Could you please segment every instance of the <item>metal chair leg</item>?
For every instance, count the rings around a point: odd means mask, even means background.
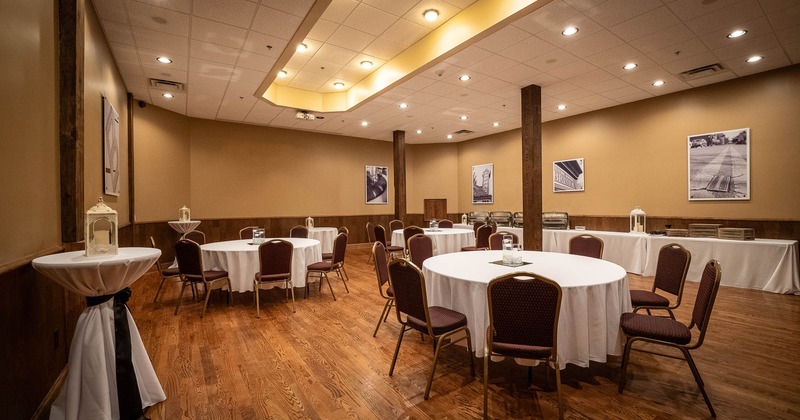
[[[182,303],[182,297],[187,283],[188,282],[184,281],[182,286],[180,294],[178,299],[178,303],[175,310],[174,315],[178,315],[177,314]]]
[[[441,337],[438,339],[434,339],[435,345],[434,358],[433,365],[430,372],[424,395],[424,399],[426,400],[429,398],[430,390],[435,372],[441,347],[443,341]]]
[[[336,299],[332,286],[326,273],[323,273],[323,274],[328,285],[334,300],[335,302],[336,300]],[[321,281],[320,280],[320,290],[322,286]]]
[[[400,346],[403,338],[404,332],[409,328],[404,325],[401,328],[393,357],[392,362],[390,367],[389,376],[393,376],[393,371],[395,367],[396,362],[399,352]]]
[[[627,340],[626,342],[622,360],[621,371],[620,383],[618,388],[618,392],[622,394],[625,384],[626,380],[626,376],[627,366],[629,361],[632,344],[632,340]]]
[[[491,352],[487,347],[484,356],[484,370],[483,374],[484,376],[483,381],[484,385],[483,406],[483,418],[488,419],[488,389],[489,367],[491,355],[490,354]]]
[[[385,315],[388,316],[389,308],[390,308],[391,300],[387,300],[386,304],[384,306],[373,334],[373,337],[375,337],[382,322],[385,322]]]
[[[704,384],[699,372],[688,349],[680,347],[690,368],[701,393],[711,414],[712,417],[716,417],[716,413],[704,388]]]

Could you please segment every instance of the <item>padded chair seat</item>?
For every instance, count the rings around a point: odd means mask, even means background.
[[[396,252],[403,251],[404,249],[403,247],[397,246],[388,245],[386,248],[386,252]]]
[[[162,270],[161,272],[164,277],[168,277],[179,276],[180,272],[178,267],[174,267],[176,268],[167,268]]]
[[[432,305],[429,309],[430,320],[434,335],[440,335],[450,331],[467,325],[467,320],[465,314],[445,308]],[[426,333],[428,332],[426,322],[410,316],[408,316],[408,325],[416,330]]]
[[[333,253],[331,252],[329,253],[322,253],[322,260],[331,260],[333,257]]]
[[[633,336],[644,337],[683,345],[688,344],[691,340],[691,331],[683,324],[669,318],[658,317],[641,314],[629,313],[622,313],[620,320],[620,327],[626,335]]]
[[[228,277],[229,275],[227,271],[214,271],[210,270],[204,272],[205,277],[207,281],[211,281],[219,279]]]
[[[653,292],[644,290],[630,290],[630,294],[633,307],[646,306],[668,307],[670,304],[669,299]]]
[[[280,273],[276,274],[262,275],[258,276],[258,281],[262,282],[275,281],[281,281],[286,280],[286,279],[291,277],[291,273]]]
[[[322,262],[317,262],[307,266],[307,270],[310,271],[329,271],[331,268],[332,262],[330,261],[320,261]]]
[[[552,347],[547,347],[508,343],[503,343],[494,341],[492,344],[492,353],[509,357],[531,359],[545,359],[550,357],[552,353]],[[489,341],[491,332],[487,326],[486,337],[487,342]]]

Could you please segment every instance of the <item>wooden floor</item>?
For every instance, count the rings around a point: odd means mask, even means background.
[[[407,418],[480,418],[482,414],[482,359],[475,359],[476,377],[470,378],[464,347],[448,346],[439,362],[429,401],[422,398],[433,355],[429,338],[422,342],[417,334],[406,334],[393,377],[387,376],[399,329],[394,312],[373,339],[372,333],[384,301],[378,295],[373,266],[367,264],[368,247],[351,246],[347,253],[350,294],[334,275],[332,284],[338,300],[334,302],[326,285],[320,293],[315,287],[307,300],[299,292],[295,314],[279,289],[261,291],[262,317],[257,319],[251,293],[234,293],[234,306],[228,307],[215,291],[204,319],[199,318],[202,305],[187,298],[178,316],[173,315],[179,288],[177,283],[167,284],[160,308],[151,303],[158,283],[155,273],[145,276],[133,286],[134,296],[128,303],[168,399],[146,411],[151,419],[377,418],[384,419]],[[800,418],[800,297],[723,287],[720,292],[704,346],[693,353],[719,418],[763,419]],[[624,394],[617,393],[621,358],[611,356],[608,363],[594,363],[587,369],[571,365],[561,374],[566,418],[656,419],[710,417],[686,363],[634,351]],[[535,367],[532,384],[528,386],[527,369],[508,361],[491,366],[489,414],[493,418],[557,418],[556,395],[552,385],[542,391],[544,370]],[[698,283],[687,282],[683,308],[678,313],[678,320],[688,320]],[[632,288],[649,288],[651,279],[630,275]]]

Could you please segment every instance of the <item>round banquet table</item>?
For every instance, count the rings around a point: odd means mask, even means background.
[[[259,270],[258,245],[251,245],[253,239],[245,239],[211,243],[202,245],[204,270],[223,270],[228,272],[233,291],[240,292],[252,291],[254,274]],[[323,260],[319,241],[314,239],[298,238],[267,238],[266,242],[272,239],[281,239],[292,243],[293,247],[292,276],[293,287],[305,287],[305,280],[308,265]],[[281,282],[275,282],[276,286],[283,286]]]
[[[334,227],[315,227],[309,228],[308,237],[310,239],[314,239],[320,241],[321,253],[331,253],[333,248],[333,244],[334,240],[338,234],[338,229]]]
[[[568,362],[586,368],[590,361],[605,362],[607,355],[622,355],[624,337],[619,328],[619,318],[622,313],[632,311],[627,275],[623,268],[611,262],[587,257],[567,254],[531,251],[521,251],[523,261],[528,264],[518,267],[509,267],[492,263],[502,259],[502,251],[476,251],[455,253],[430,257],[423,264],[429,306],[440,306],[458,311],[466,315],[476,356],[483,357],[486,333],[489,322],[487,295],[487,287],[490,280],[501,275],[517,272],[532,272],[556,281],[562,287],[562,301],[558,330],[558,355],[560,368],[564,369]]]
[[[446,253],[460,252],[463,247],[475,245],[475,237],[474,230],[470,229],[446,228],[435,230],[428,228],[424,228],[425,235],[430,236],[433,243],[433,255],[448,254]],[[394,246],[400,246],[405,248],[405,243],[402,229],[393,230],[391,244]]]
[[[32,264],[35,269],[70,291],[87,297],[88,306],[79,317],[69,352],[67,377],[51,409],[50,419],[84,419],[137,418],[146,408],[166,399],[133,319],[125,304],[130,294],[128,287],[150,268],[161,254],[160,250],[151,248],[119,248],[118,255],[86,257],[84,251],[69,252],[44,256],[34,259]]]

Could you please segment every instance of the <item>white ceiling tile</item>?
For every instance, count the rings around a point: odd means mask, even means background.
[[[138,47],[151,50],[160,50],[169,53],[173,53],[186,56],[188,53],[188,38],[162,33],[142,28],[134,27],[133,30],[135,40]]]
[[[398,54],[404,50],[403,46],[397,43],[382,38],[378,38],[365,48],[364,48],[362,52],[385,60],[389,60],[393,58]]]
[[[605,67],[611,65],[615,65],[619,64],[620,67],[626,63],[631,62],[636,62],[645,56],[638,50],[628,44],[622,44],[605,51],[590,55],[584,60],[598,67]]]
[[[671,73],[658,66],[625,75],[619,78],[631,84],[635,85],[639,83],[651,83],[657,80],[668,80],[674,77]]]
[[[314,4],[316,0],[262,0],[261,3],[272,8],[286,12],[299,17],[305,17],[308,13]]]
[[[480,48],[473,45],[468,47],[452,56],[448,57],[445,62],[461,67],[465,67],[481,61],[492,55],[492,53],[486,50]]]
[[[747,56],[738,57],[721,62],[725,67],[736,73],[736,75],[740,77],[765,71],[776,68],[790,65],[791,63],[784,52],[782,48],[779,47],[759,52],[764,58],[758,62],[752,63],[747,62]]]
[[[206,95],[198,95],[190,94],[187,103],[187,112],[189,116],[197,118],[215,119],[221,100],[221,98],[214,97],[210,97]]]
[[[562,49],[556,49],[530,60],[526,61],[525,64],[538,70],[543,72],[547,72],[554,69],[578,60],[577,57]]]
[[[515,61],[501,56],[494,56],[470,66],[470,70],[482,73],[486,75],[493,75],[507,70],[519,64]]]
[[[685,21],[714,12],[739,2],[742,0],[726,0],[708,1],[686,0],[677,0],[667,4],[668,7],[681,19]]]
[[[251,29],[262,33],[278,37],[282,39],[291,39],[299,26],[303,19],[297,16],[278,10],[263,6],[260,6],[252,23]]]
[[[129,13],[131,26],[145,28],[151,30],[184,37],[188,37],[189,31],[189,15],[177,12],[171,10],[131,1],[128,1],[126,5]]]
[[[227,82],[231,77],[233,70],[233,66],[221,64],[194,58],[190,58],[189,71],[190,75],[196,74],[203,77],[210,78]]]
[[[339,24],[328,20],[320,19],[314,25],[308,33],[307,38],[323,42],[329,41],[330,36],[341,26]]]
[[[506,58],[522,63],[528,61],[548,52],[552,51],[557,48],[553,45],[535,36],[531,36],[520,42],[501,50],[492,50],[500,52],[498,54]]]
[[[244,42],[247,33],[246,29],[240,28],[230,25],[220,23],[201,18],[193,17],[192,19],[191,38],[234,48],[241,48]]]
[[[643,91],[638,92],[628,95],[623,96],[615,99],[621,103],[628,103],[646,99],[648,99],[654,96],[653,94]]]
[[[355,0],[333,0],[325,10],[321,18],[327,20],[340,24],[343,23],[359,4],[359,1]]]
[[[557,73],[561,78],[568,79],[580,76],[589,73],[599,69],[597,67],[583,60],[578,60],[576,61],[551,70],[551,73]]]
[[[732,72],[727,72],[719,74],[689,81],[687,83],[694,87],[703,86],[728,80],[735,78],[737,76]]]
[[[576,105],[581,106],[585,108],[594,110],[609,107],[615,106],[619,104],[618,102],[614,100],[601,95],[592,95],[577,99],[572,102]]]
[[[182,83],[186,83],[188,79],[188,73],[189,72],[175,69],[166,69],[160,66],[152,66],[144,65],[142,67],[143,75],[148,78],[167,80]]]
[[[357,56],[358,52],[354,51],[331,44],[325,44],[317,51],[313,58],[316,59],[321,59],[341,65],[347,64]]]
[[[623,44],[623,41],[615,35],[608,31],[604,30],[594,34],[590,37],[586,37],[578,40],[563,47],[564,50],[576,55],[584,56],[607,50],[617,46]]]
[[[274,36],[263,34],[253,31],[249,31],[242,49],[251,52],[276,58],[278,58],[287,47],[288,45],[288,41]]]
[[[129,23],[123,0],[101,0],[103,1],[94,0],[92,2],[99,19],[125,24]]]
[[[296,78],[290,82],[289,86],[293,88],[311,91],[317,91],[322,87],[322,83],[312,83],[299,81]]]
[[[585,12],[586,16],[606,27],[610,27],[616,25],[644,14],[663,5],[660,0],[637,0],[633,1],[627,0],[609,0],[598,5],[590,9]]]
[[[139,64],[139,58],[137,50],[135,46],[131,45],[123,44],[119,44],[109,43],[109,46],[113,54],[116,63],[122,63]]]
[[[784,46],[785,50],[793,64],[800,63],[800,41],[795,43]]]
[[[362,3],[357,6],[353,11],[345,20],[343,24],[351,28],[365,32],[375,36],[379,36],[397,20],[393,15]]]
[[[676,25],[628,42],[630,45],[645,53],[649,53],[669,47],[678,43],[695,39],[695,35],[683,23]]]
[[[596,96],[593,92],[583,88],[580,88],[561,93],[555,96],[565,101],[570,102],[583,98],[591,96]]]
[[[797,0],[760,0],[759,2],[766,13],[772,13],[781,11],[781,10],[795,6],[797,6]]]
[[[432,95],[444,96],[453,92],[460,88],[456,85],[442,81],[430,85],[425,88],[425,92]]]
[[[211,61],[219,63],[231,65],[235,64],[239,56],[240,50],[238,49],[227,47],[195,40],[191,42],[190,49],[190,55],[199,59]]]
[[[628,85],[620,88],[607,91],[601,94],[611,99],[620,100],[620,98],[627,97],[633,95],[639,95],[645,92],[634,86]]]
[[[536,85],[541,87],[548,86],[555,83],[559,82],[561,79],[553,76],[547,73],[539,73],[518,81],[515,83],[521,86]]]
[[[784,45],[791,44],[798,42],[800,42],[800,27],[793,27],[777,31],[777,36],[780,43]]]
[[[667,7],[661,7],[614,26],[610,27],[610,31],[620,38],[626,41],[631,41],[666,29],[682,23]]]
[[[330,77],[323,74],[308,72],[300,72],[294,79],[294,81],[307,84],[316,86],[320,86],[326,82]]]
[[[404,82],[399,86],[406,88],[416,91],[422,90],[435,83],[435,80],[423,77],[413,77],[409,80]]]
[[[540,73],[538,70],[524,64],[519,64],[498,73],[493,77],[495,77],[510,83],[520,85],[520,81],[526,80]]]
[[[582,14],[577,14],[568,19],[562,24],[544,29],[536,34],[536,36],[556,46],[562,47],[587,37],[590,37],[604,29],[603,27]],[[579,29],[578,33],[571,36],[565,36],[562,33],[565,28],[571,26]]]
[[[688,57],[668,63],[662,65],[663,68],[673,74],[677,74],[700,67],[715,64],[720,60],[711,52],[707,52]]]
[[[172,10],[179,12],[188,14],[191,10],[191,0],[137,0],[137,1]]]
[[[143,101],[147,103],[152,103],[152,100],[150,96],[148,88],[142,88],[133,86],[135,87],[127,87],[128,91],[133,95],[134,99]]]
[[[580,87],[565,81],[561,81],[548,86],[542,87],[542,95],[553,96],[572,90],[578,89]]]
[[[795,27],[796,29],[800,22],[800,3],[795,2],[793,7],[786,8],[774,13],[770,13],[768,17],[771,23],[776,30],[778,30]]]
[[[193,0],[192,13],[196,16],[223,23],[243,28],[250,28],[251,23],[257,8],[256,4],[246,0]]]
[[[692,38],[692,39],[675,44],[653,52],[647,55],[655,62],[662,65],[667,63],[685,58],[694,55],[704,53],[710,51],[703,42],[696,38]]]
[[[429,29],[423,26],[414,23],[404,19],[400,19],[389,27],[386,31],[381,34],[381,38],[386,39],[407,47],[410,46],[429,33]]]
[[[344,66],[337,63],[332,62],[322,59],[314,57],[304,66],[303,71],[309,71],[329,76],[329,77],[334,75],[341,70],[341,68]]]
[[[418,3],[418,0],[363,0],[364,3],[399,17],[402,16]]]
[[[135,45],[134,37],[131,29],[129,25],[119,23],[106,20],[102,20],[102,24],[104,33],[107,41],[110,42],[122,44]]]
[[[236,64],[237,66],[259,71],[266,72],[272,68],[276,62],[275,58],[245,51],[240,54]]]
[[[328,37],[327,42],[339,47],[343,47],[355,51],[363,51],[369,44],[375,40],[375,37],[369,34],[344,26],[340,26]]]
[[[434,29],[450,19],[462,10],[460,8],[445,2],[434,0],[422,0],[401,17],[402,18],[426,27],[430,29]],[[427,21],[423,16],[424,11],[432,8],[435,9],[439,12],[439,17],[435,22]]]
[[[781,46],[773,32],[762,36],[748,38],[734,44],[712,50],[715,55],[721,60],[726,60],[738,57],[760,54],[758,52],[769,50]]]
[[[608,0],[564,0],[564,2],[579,11],[586,11]]]
[[[723,29],[734,27],[741,23],[764,16],[763,11],[756,0],[746,0],[721,9],[709,14],[703,15],[686,22],[686,26],[696,34],[700,36]]]
[[[570,19],[579,14],[577,10],[562,1],[554,1],[543,6],[524,17],[520,18],[514,25],[532,34],[536,34],[545,29],[553,27],[566,26],[566,22]]]
[[[133,76],[143,76],[144,74],[140,64],[126,63],[120,63],[116,66],[124,77]]]
[[[162,96],[162,94],[167,92],[155,89],[150,89],[150,95],[152,99],[152,103],[155,105],[168,110],[179,113],[184,114],[186,113],[186,94],[180,93],[173,93],[174,97],[169,99]]]
[[[500,51],[505,50],[514,45],[530,37],[531,34],[513,25],[511,26],[507,26],[488,36],[479,41],[474,45],[489,51]]]
[[[266,77],[268,73],[249,69],[241,67],[235,67],[232,73],[231,77],[231,81],[244,82],[253,84],[260,85]]]
[[[142,64],[162,67],[166,69],[188,70],[188,64],[189,58],[188,56],[169,53],[164,51],[157,51],[140,48],[138,50],[138,58]],[[168,64],[164,64],[157,61],[157,57],[165,56],[172,60],[172,63]]]
[[[307,55],[295,54],[288,62],[284,68],[287,72],[289,68],[296,70],[295,73],[296,73],[302,69],[312,57]]]

